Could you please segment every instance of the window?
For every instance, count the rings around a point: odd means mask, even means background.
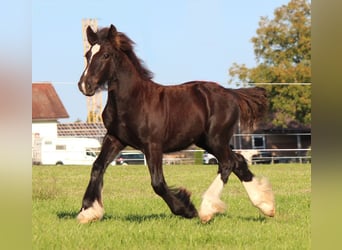
[[[96,154],[94,152],[90,151],[86,151],[86,155],[89,156],[96,157]]]
[[[266,148],[265,137],[260,135],[254,135],[252,138],[252,143],[253,149],[264,149]]]

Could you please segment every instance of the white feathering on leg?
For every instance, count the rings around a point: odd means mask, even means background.
[[[224,184],[221,178],[221,174],[218,174],[218,175],[208,189],[203,195],[202,198],[203,198],[200,209],[199,214],[199,216],[202,222],[208,222],[216,213],[220,213],[224,212],[226,207],[224,203],[220,200],[220,196],[222,192],[224,185]]]
[[[80,223],[84,224],[89,222],[98,220],[102,219],[102,218],[104,214],[104,210],[103,208],[97,200],[96,199],[90,208],[84,209],[78,214],[77,219]]]
[[[271,185],[267,179],[268,178],[262,177],[264,178],[259,178],[253,177],[252,181],[248,182],[242,182],[244,186],[253,205],[259,208],[262,213],[268,216],[273,217],[275,214],[275,203],[274,196]]]

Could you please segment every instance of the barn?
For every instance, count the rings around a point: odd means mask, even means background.
[[[263,123],[255,128],[252,133],[240,133],[238,128],[237,128],[232,140],[231,145],[236,149],[248,150],[253,149],[259,150],[263,155],[257,156],[267,161],[282,162],[297,161],[295,162],[310,161],[311,159],[311,126],[305,126],[295,121],[293,121],[288,123],[286,127],[279,127],[275,126],[270,123],[267,124]]]

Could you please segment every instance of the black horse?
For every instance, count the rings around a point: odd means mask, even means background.
[[[152,187],[157,194],[162,197],[174,214],[189,218],[199,216],[202,222],[209,221],[215,213],[224,211],[225,206],[220,197],[224,185],[232,172],[242,181],[253,204],[259,208],[265,215],[274,216],[275,210],[273,193],[269,184],[264,179],[258,180],[248,168],[245,159],[240,155],[233,152],[228,143],[233,134],[234,127],[239,120],[243,124],[250,126],[265,113],[267,106],[267,100],[264,88],[256,88],[227,89],[213,82],[194,81],[174,86],[164,86],[153,82],[151,72],[143,66],[133,50],[134,43],[124,34],[119,31],[112,25],[95,32],[88,26],[87,31],[87,39],[91,46],[86,54],[87,64],[78,84],[80,91],[87,96],[91,96],[102,89],[107,89],[108,95],[108,100],[102,115],[107,132],[103,142],[101,151],[93,165],[90,180],[83,198],[81,211],[77,217],[81,223],[101,219],[104,213],[102,198],[103,176],[107,167],[113,160],[118,153],[128,145],[143,152],[146,157],[151,179]],[[190,193],[184,188],[169,188],[164,178],[162,164],[162,154],[184,149],[193,144],[197,145],[217,157],[219,164],[217,177],[204,194],[199,213],[190,199]]]

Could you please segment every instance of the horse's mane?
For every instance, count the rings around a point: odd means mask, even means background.
[[[137,57],[134,51],[134,46],[135,44],[128,36],[121,32],[117,32],[117,34],[115,38],[116,47],[117,47],[126,54],[128,58],[131,62],[141,77],[145,80],[151,80],[153,77],[153,73],[148,69],[147,69],[142,60]],[[107,39],[108,32],[109,28],[103,28],[99,30],[98,30],[97,34],[100,41],[103,40]]]
[[[135,43],[123,33],[119,32],[118,32],[116,40],[121,50],[126,53],[127,56],[130,60],[136,69],[137,71],[144,80],[151,80],[153,77],[153,73],[148,69],[147,69],[142,60],[137,57],[134,51],[134,45]]]

